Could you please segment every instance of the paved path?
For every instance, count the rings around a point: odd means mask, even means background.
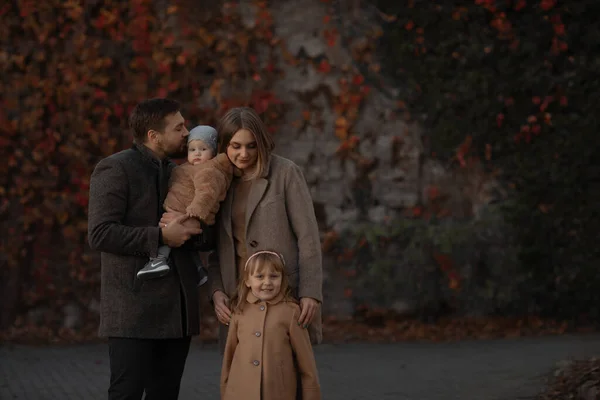
[[[410,343],[387,345],[357,344],[339,345],[323,345],[316,348],[316,356],[325,400],[513,400],[530,398],[543,387],[544,377],[562,360],[600,354],[600,335],[587,335],[435,344],[429,343]],[[0,400],[24,399],[33,400],[86,400],[105,399],[108,379],[107,350],[105,345],[85,345],[68,347],[44,347],[0,346]],[[208,399],[218,400],[218,385],[220,358],[215,346],[205,348],[193,343],[182,383],[181,400]]]

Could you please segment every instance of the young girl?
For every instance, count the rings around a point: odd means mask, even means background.
[[[252,254],[245,264],[236,295],[232,300],[233,311],[226,343],[221,376],[221,400],[237,400],[241,398],[251,400],[295,400],[297,395],[297,386],[301,385],[302,400],[321,400],[321,393],[315,359],[307,330],[298,325],[300,308],[290,292],[282,255],[275,252],[263,250]]]

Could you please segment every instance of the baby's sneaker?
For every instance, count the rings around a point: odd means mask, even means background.
[[[207,282],[208,278],[208,274],[206,269],[201,265],[199,266],[198,267],[198,278],[197,287],[199,287],[203,285]]]
[[[150,260],[144,267],[137,272],[137,278],[144,280],[158,278],[166,275],[170,270],[168,263],[166,258],[156,258]]]

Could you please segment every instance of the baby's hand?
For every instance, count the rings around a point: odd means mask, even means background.
[[[201,228],[201,225],[199,220],[189,214],[187,214],[188,218],[183,222],[183,225],[189,228],[195,228],[193,229],[200,228]]]
[[[198,219],[198,216],[194,214],[193,209],[191,206],[186,209],[186,214],[188,217],[189,218],[194,218]]]

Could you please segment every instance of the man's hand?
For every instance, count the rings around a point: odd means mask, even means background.
[[[168,223],[161,225],[163,241],[165,245],[174,248],[179,247],[185,243],[192,235],[200,234],[203,231],[198,227],[193,227],[185,226],[184,223],[189,217],[185,214],[178,217]]]
[[[160,227],[164,227],[177,218],[187,215],[187,214],[177,212],[171,209],[167,209],[167,211],[162,214],[159,224]],[[187,218],[182,223],[185,227],[192,228],[200,228],[201,226],[200,221],[195,218]]]
[[[213,301],[216,315],[219,321],[223,324],[228,325],[230,321],[231,316],[231,312],[229,308],[229,299],[226,294],[219,290],[213,294]]]
[[[316,313],[320,306],[319,302],[315,299],[307,297],[300,298],[300,303],[301,313],[297,324],[307,328],[312,321]]]

